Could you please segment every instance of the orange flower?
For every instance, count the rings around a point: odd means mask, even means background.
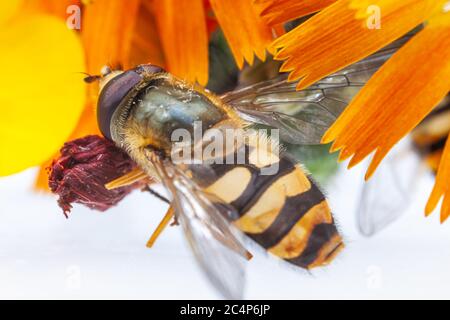
[[[367,180],[392,147],[415,127],[450,92],[450,13],[445,5],[448,1],[424,0],[378,0],[372,1],[338,0],[298,27],[275,41],[273,45],[279,50],[274,58],[285,61],[280,71],[290,71],[289,80],[299,80],[298,89],[306,87],[320,79],[375,52],[403,35],[421,23],[425,23],[425,27],[391,58],[372,78],[323,137],[323,144],[334,141],[331,151],[340,150],[340,161],[353,156],[348,167],[354,166],[374,151],[375,155],[366,175]],[[441,211],[441,220],[444,221],[450,214],[449,176],[450,172],[450,147],[447,146],[441,161],[434,190],[426,209],[427,215],[435,208],[441,196],[445,196]],[[277,18],[293,19],[291,15],[282,14],[280,9]],[[283,0],[284,5],[298,3],[293,0]],[[274,7],[280,0],[268,0]],[[312,1],[304,1],[305,7]]]

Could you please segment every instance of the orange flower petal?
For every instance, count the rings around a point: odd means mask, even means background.
[[[274,56],[278,60],[286,60],[279,71],[292,71],[288,79],[292,81],[302,78],[297,89],[306,87],[326,76],[365,57],[378,50],[400,37],[428,18],[436,9],[438,1],[432,0],[406,0],[402,1],[384,0],[372,1],[372,5],[379,5],[382,15],[380,29],[369,29],[365,20],[356,19],[356,14],[361,11],[360,7],[355,7],[355,0],[339,0],[290,32],[276,40],[272,46],[281,50]]]
[[[152,2],[146,1],[142,1],[138,11],[138,14],[131,41],[131,47],[132,49],[130,53],[128,65],[135,66],[140,64],[151,63],[165,68],[165,61],[164,54],[160,40],[154,15]]]
[[[82,38],[86,53],[87,63],[87,72],[97,74],[104,65],[109,65],[114,66],[121,65],[128,67],[128,60],[131,49],[131,40],[133,35],[133,31],[136,21],[140,0],[117,1],[105,0],[97,0],[84,6],[83,14],[82,33]]]
[[[252,0],[241,0],[237,1],[223,0],[209,0],[230,47],[230,48],[240,69],[244,66],[244,61],[253,64],[255,54],[260,60],[264,61],[266,56],[266,49],[272,50],[269,47],[273,39],[273,30],[264,21],[259,15],[261,11],[253,4]]]
[[[441,209],[441,214],[440,219],[442,223],[447,220],[450,215],[450,183],[449,185],[450,177],[450,139],[448,139],[441,159],[435,185],[428,201],[425,211],[427,216],[430,215],[437,205],[442,196],[444,199]]]
[[[208,78],[208,36],[204,9],[203,0],[166,0],[164,1],[154,1],[155,13],[160,37],[164,51],[168,70],[177,76],[192,82],[198,81],[201,85],[206,85]]]
[[[263,8],[261,15],[270,25],[274,25],[290,21],[302,17],[306,16],[323,9],[337,1],[338,0],[255,0],[255,3],[260,4]]]
[[[372,152],[376,151],[374,158],[366,174],[366,180],[370,177],[380,162],[391,148],[403,137],[415,127],[447,94],[450,90],[450,26],[439,25],[435,26],[428,25],[424,30],[420,32],[393,56],[372,78],[323,137],[323,143],[328,143],[334,140],[333,150],[342,149],[340,159],[345,159],[353,155],[350,167],[358,163]]]

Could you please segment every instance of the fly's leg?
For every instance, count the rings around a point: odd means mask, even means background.
[[[159,224],[151,236],[147,243],[147,247],[150,248],[152,247],[159,236],[165,228],[169,223],[170,221],[174,216],[174,210],[172,206],[170,206],[168,210]]]

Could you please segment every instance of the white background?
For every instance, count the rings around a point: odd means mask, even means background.
[[[95,212],[78,205],[74,207],[69,219],[65,219],[53,196],[33,193],[31,186],[36,170],[32,169],[17,175],[0,179],[0,298],[47,298],[68,299],[89,298],[186,299],[211,299],[220,298],[201,274],[184,240],[180,226],[168,228],[160,238],[153,249],[147,249],[144,244],[166,210],[167,206],[147,193],[135,192],[116,207],[105,213]],[[399,220],[374,237],[367,239],[358,233],[355,220],[355,204],[360,192],[362,181],[362,167],[350,171],[342,170],[326,188],[334,212],[347,242],[347,248],[330,267],[308,274],[255,251],[255,258],[248,263],[247,272],[248,276],[245,297],[251,299],[277,299],[354,298],[358,299],[405,298],[450,298],[450,222],[440,226],[438,212],[428,218],[424,218],[423,209],[434,180],[431,174],[420,179],[411,207]]]

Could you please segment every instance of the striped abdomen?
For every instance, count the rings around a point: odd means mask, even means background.
[[[266,156],[256,156],[262,150],[246,145],[246,160],[244,164],[215,164],[211,166],[216,176],[210,179],[205,187],[206,191],[216,195],[236,209],[237,216],[233,217],[234,223],[238,228],[269,252],[291,263],[304,268],[311,268],[322,265],[328,264],[343,246],[342,239],[338,233],[328,204],[323,194],[300,166],[286,156],[277,157],[272,155]],[[262,169],[274,163],[270,162],[278,162],[278,171],[271,175],[262,175]]]

